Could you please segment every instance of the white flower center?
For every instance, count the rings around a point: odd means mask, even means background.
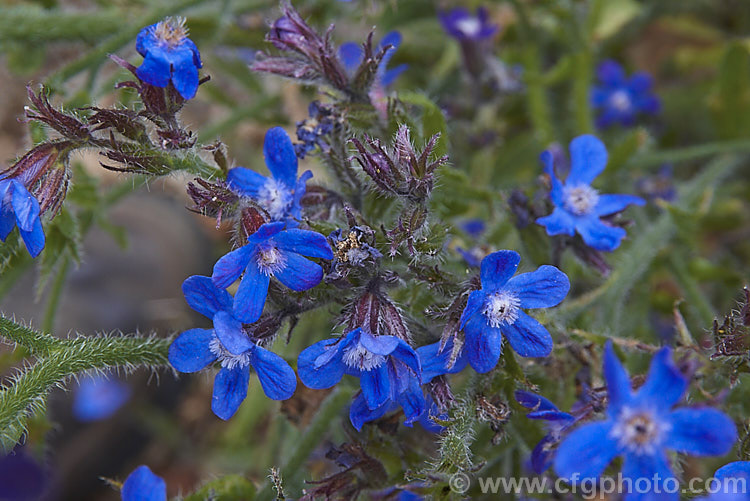
[[[260,271],[266,275],[272,276],[285,266],[286,261],[282,253],[275,247],[270,246],[266,248],[261,248],[258,252],[257,263]]]
[[[273,220],[280,220],[285,217],[293,201],[293,194],[288,190],[286,186],[271,177],[259,191],[258,201],[266,209]]]
[[[355,368],[365,371],[369,371],[380,366],[385,362],[386,358],[385,356],[372,353],[365,348],[357,341],[356,345],[351,346],[344,349],[343,361],[348,367]]]
[[[609,99],[609,103],[611,107],[617,110],[622,112],[626,112],[631,109],[632,105],[631,99],[629,93],[624,90],[620,90],[613,92]]]
[[[473,37],[479,34],[481,30],[481,22],[478,18],[471,16],[462,19],[456,22],[456,26],[462,33],[468,37]]]
[[[238,355],[233,354],[226,349],[221,343],[217,336],[214,335],[209,344],[209,348],[212,354],[216,356],[223,368],[232,369],[236,367],[247,367],[250,363],[250,352],[245,352]]]
[[[584,215],[590,213],[594,208],[598,202],[599,198],[598,192],[589,185],[582,184],[571,187],[565,187],[563,193],[564,205],[567,210],[577,215]]]
[[[188,35],[188,30],[185,25],[186,19],[183,17],[178,17],[174,18],[168,18],[165,20],[158,23],[153,31],[154,36],[163,43],[167,44],[170,47],[174,47],[181,44]]]
[[[647,410],[637,410],[625,407],[619,415],[615,424],[610,432],[610,437],[618,441],[619,446],[637,454],[653,454],[671,428],[669,423],[655,419],[653,415]]]
[[[484,306],[483,313],[487,318],[491,326],[496,328],[504,324],[506,325],[513,324],[518,317],[520,301],[514,294],[506,291],[501,291],[488,296]]]

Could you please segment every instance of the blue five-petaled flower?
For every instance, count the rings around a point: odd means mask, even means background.
[[[359,431],[364,423],[380,417],[396,404],[402,407],[406,416],[406,424],[410,424],[419,418],[425,407],[424,397],[421,388],[421,371],[419,358],[414,350],[403,340],[391,335],[373,335],[358,327],[340,338],[319,341],[301,352],[298,359],[298,375],[306,386],[315,389],[330,388],[339,382],[345,373],[359,378],[362,392],[354,401],[350,410],[350,421]]]
[[[163,479],[152,472],[149,467],[145,465],[141,465],[134,470],[127,478],[124,483],[121,490],[121,495],[122,501],[167,501],[167,496],[166,483]]]
[[[503,335],[518,354],[525,357],[543,357],[549,355],[554,344],[547,329],[521,309],[528,308],[543,308],[555,306],[563,300],[570,288],[568,277],[554,266],[544,265],[533,272],[513,276],[520,262],[520,255],[515,251],[501,250],[487,256],[481,261],[480,274],[482,288],[471,293],[460,319],[460,328],[465,332],[465,342],[462,355],[467,357],[470,364],[479,373],[487,372],[496,366],[502,351],[502,341]]]
[[[36,258],[45,246],[45,237],[40,218],[40,206],[37,200],[19,180],[6,178],[0,180],[0,239],[4,242],[17,224],[21,236],[31,256]]]
[[[609,60],[601,63],[597,69],[597,74],[600,84],[593,87],[591,93],[591,102],[594,108],[598,109],[597,126],[604,129],[615,123],[619,123],[624,126],[629,126],[633,125],[638,114],[657,114],[660,108],[660,101],[651,91],[652,81],[650,75],[644,72],[638,72],[628,78],[620,65],[614,61]]]
[[[633,485],[638,485],[637,479],[646,478],[655,491],[654,481],[657,474],[662,496],[658,499],[678,499],[678,493],[666,493],[664,487],[669,480],[674,478],[666,452],[670,450],[697,455],[723,455],[731,449],[737,437],[736,425],[725,413],[711,408],[672,408],[682,397],[688,386],[688,381],[671,360],[671,350],[665,347],[654,356],[646,382],[637,392],[632,391],[628,374],[618,359],[609,341],[604,351],[604,375],[606,379],[609,398],[606,420],[581,426],[566,437],[557,450],[554,466],[560,478],[578,482],[598,478],[614,457],[623,456],[622,476],[631,480]],[[655,492],[629,492],[627,500],[652,499]]]
[[[382,87],[386,87],[392,84],[400,74],[404,72],[409,66],[405,64],[401,64],[391,69],[387,68],[388,64],[401,43],[401,34],[397,31],[392,31],[385,35],[378,45],[377,50],[379,51],[389,45],[391,46],[386,52],[379,65],[376,80],[376,84]],[[339,55],[346,69],[350,74],[355,72],[362,60],[363,56],[363,49],[359,44],[352,42],[346,42],[341,45],[339,49]]]
[[[266,164],[272,175],[270,178],[243,167],[237,167],[230,170],[227,175],[227,181],[230,187],[240,194],[253,198],[267,211],[273,221],[289,220],[289,225],[301,218],[301,200],[306,191],[306,183],[312,176],[311,170],[305,171],[297,180],[298,162],[295,150],[290,138],[284,129],[280,127],[274,127],[267,131],[264,141],[264,155]]]
[[[184,24],[184,18],[168,18],[163,21],[143,28],[138,35],[136,41],[136,50],[145,58],[135,72],[140,80],[156,87],[166,87],[171,82],[179,94],[186,100],[191,99],[195,96],[199,83],[198,69],[202,67],[199,51],[193,41],[187,38],[187,29]]]
[[[218,360],[222,367],[215,378],[212,402],[212,409],[217,416],[226,420],[234,414],[247,395],[249,381],[250,365],[254,368],[266,395],[273,400],[282,400],[290,398],[296,389],[296,377],[293,370],[285,360],[276,354],[257,345],[246,333],[243,324],[233,315],[233,299],[229,293],[216,287],[209,277],[191,276],[183,284],[183,291],[187,302],[196,311],[213,320],[214,329],[192,329],[184,332],[174,340],[169,349],[169,361],[178,371],[187,373],[196,372]]]
[[[615,214],[623,210],[629,205],[644,205],[646,201],[634,195],[616,194],[601,195],[591,186],[591,182],[605,169],[608,156],[606,148],[599,139],[591,135],[582,135],[572,140],[570,144],[571,166],[569,175],[563,184],[555,174],[552,152],[544,151],[540,157],[544,165],[545,172],[550,176],[551,182],[550,198],[555,206],[553,214],[537,219],[537,223],[545,227],[549,236],[564,234],[574,236],[576,232],[580,234],[586,244],[591,248],[602,251],[611,251],[617,248],[626,234],[625,229],[605,223],[601,218]]]
[[[476,15],[472,15],[465,7],[457,7],[449,11],[438,15],[445,31],[456,39],[463,41],[478,41],[488,39],[495,35],[499,29],[498,25],[491,22],[486,8],[482,7],[478,8]]]
[[[275,277],[286,286],[295,291],[303,291],[313,288],[321,282],[323,275],[323,270],[320,265],[304,257],[332,259],[333,253],[326,238],[319,233],[295,228],[285,229],[286,222],[274,222],[265,224],[249,237],[246,245],[224,256],[215,264],[212,277],[214,284],[223,289],[227,288],[244,272],[234,300],[234,316],[243,322],[250,323],[257,321],[260,317],[266,300],[271,276]]]

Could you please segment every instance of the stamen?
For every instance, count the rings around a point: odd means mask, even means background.
[[[623,90],[620,90],[613,92],[609,99],[609,104],[614,108],[619,111],[624,112],[628,111],[632,107],[632,103],[629,95],[627,91]]]
[[[650,412],[643,410],[635,410],[625,407],[622,411],[610,433],[611,437],[617,440],[619,445],[637,454],[653,454],[667,432],[671,429],[671,425],[667,422],[663,422],[656,419]]]
[[[369,371],[379,367],[385,362],[386,356],[374,354],[366,349],[358,341],[356,345],[345,348],[343,356],[343,361],[348,367],[355,368],[365,371]]]
[[[481,30],[481,23],[479,19],[472,16],[460,20],[456,22],[456,26],[462,33],[468,37],[473,37],[479,34]]]
[[[563,194],[565,208],[569,211],[577,215],[584,215],[590,213],[599,201],[599,196],[597,191],[588,185],[583,184],[571,187],[565,187]]]
[[[269,246],[258,251],[257,264],[261,272],[267,275],[272,276],[285,267],[286,261],[282,253],[274,246]]]
[[[259,191],[258,200],[266,209],[273,220],[280,220],[286,215],[293,201],[293,194],[283,185],[271,177]]]
[[[186,21],[185,17],[169,17],[157,24],[153,31],[155,37],[162,42],[172,47],[179,45],[188,37],[188,29],[185,25]]]
[[[489,295],[484,306],[483,313],[487,318],[491,326],[496,328],[504,324],[506,325],[513,324],[518,317],[518,313],[520,304],[520,300],[512,293],[505,291],[502,291]]]
[[[209,344],[209,348],[212,354],[216,356],[223,368],[232,369],[236,367],[247,367],[250,363],[250,353],[246,352],[238,355],[233,354],[226,349],[221,343],[217,336],[214,336]]]

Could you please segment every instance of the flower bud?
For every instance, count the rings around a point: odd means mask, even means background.
[[[24,185],[27,189],[39,201],[41,213],[44,213],[51,210],[53,214],[58,212],[65,197],[69,182],[68,154],[72,146],[69,141],[42,143],[33,148],[6,170],[0,173],[0,178],[5,179],[15,178]]]

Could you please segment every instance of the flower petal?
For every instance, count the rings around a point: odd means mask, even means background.
[[[517,319],[512,324],[504,325],[500,328],[515,352],[524,357],[546,357],[551,353],[553,346],[553,341],[551,336],[547,329],[536,320],[524,312],[519,310]]]
[[[711,408],[682,408],[669,413],[669,419],[672,426],[665,443],[666,447],[684,453],[696,455],[722,455],[728,453],[737,439],[737,429],[731,418],[719,410]]]
[[[550,197],[553,202],[556,206],[562,206],[564,202],[563,197],[563,187],[554,169],[554,155],[550,150],[545,150],[540,156],[540,160],[543,164],[545,173],[550,177],[551,186]]]
[[[266,300],[270,281],[270,277],[262,272],[253,261],[247,267],[236,293],[234,303],[234,316],[239,320],[246,323],[252,323],[258,320],[262,313]]]
[[[385,87],[390,85],[404,72],[410,67],[406,64],[401,64],[393,68],[383,71],[380,80],[380,84]],[[385,66],[381,66],[381,68]]]
[[[296,188],[294,191],[294,195],[292,205],[290,212],[291,218],[300,219],[302,215],[301,210],[302,210],[301,201],[306,192],[306,182],[313,177],[313,173],[309,169],[301,174],[297,181]],[[309,257],[315,257],[314,255]]]
[[[614,351],[612,342],[608,340],[605,346],[603,360],[603,370],[606,381],[609,401],[608,414],[613,417],[618,415],[623,406],[630,403],[632,399],[630,377],[618,358]]]
[[[231,311],[233,303],[232,296],[224,290],[219,288],[214,285],[213,280],[209,277],[195,275],[187,278],[182,285],[182,289],[187,303],[196,311],[207,317],[212,318],[217,311]]]
[[[314,389],[325,389],[330,388],[339,382],[343,376],[345,371],[345,365],[342,360],[341,346],[336,345],[338,339],[327,339],[318,342],[312,345],[301,352],[298,358],[297,368],[299,376],[303,383],[308,387]],[[326,355],[323,365],[319,361],[323,355]]]
[[[284,359],[278,355],[257,345],[252,351],[251,362],[258,376],[260,382],[265,394],[270,398],[274,400],[285,400],[291,397],[295,393],[297,379],[294,371]]]
[[[533,272],[522,274],[512,277],[504,288],[513,292],[519,300],[521,308],[540,308],[556,306],[565,298],[570,288],[570,282],[567,275],[554,266],[544,265]]]
[[[295,291],[303,291],[308,290],[316,286],[322,281],[323,275],[323,270],[321,266],[314,262],[296,253],[285,251],[281,251],[284,259],[284,266],[273,274],[276,278],[286,286]]]
[[[22,229],[18,229],[22,238],[32,258],[36,258],[43,249],[45,245],[45,237],[42,226],[41,220],[37,218],[34,223],[33,227],[31,231],[26,231]]]
[[[339,56],[347,71],[352,72],[359,66],[363,56],[363,51],[360,45],[353,42],[345,42],[339,46]]]
[[[266,164],[275,179],[281,182],[290,189],[294,189],[297,181],[298,161],[291,139],[284,129],[280,127],[273,127],[266,132],[264,143],[264,155]]]
[[[597,68],[597,78],[603,83],[613,86],[621,86],[625,81],[625,72],[620,64],[612,60],[604,60]]]
[[[417,348],[416,351],[419,357],[423,384],[429,383],[435,377],[446,374],[453,374],[461,371],[466,367],[468,360],[465,349],[462,349],[453,366],[448,368],[450,361],[453,348],[453,341],[452,339],[440,350],[441,341]]]
[[[170,345],[168,358],[171,365],[180,372],[187,373],[198,372],[217,359],[211,351],[209,347],[214,335],[213,330],[207,329],[191,329],[180,334]]]
[[[527,408],[537,412],[540,411],[558,411],[559,409],[549,400],[537,394],[522,390],[518,390],[513,394],[518,403]]]
[[[687,389],[689,383],[673,362],[670,348],[662,348],[652,359],[648,375],[645,382],[634,395],[634,400],[656,406],[663,411],[668,410],[678,402]]]
[[[621,241],[626,235],[626,231],[622,228],[608,225],[601,221],[594,214],[590,217],[584,218],[578,218],[575,228],[580,234],[586,244],[594,249],[602,251],[613,251],[620,245]]]
[[[239,278],[243,271],[247,266],[251,259],[254,251],[253,247],[248,244],[225,255],[217,261],[213,268],[212,279],[213,283],[218,287],[224,289],[228,287]]]
[[[273,222],[264,224],[254,233],[248,237],[248,244],[253,245],[266,241],[283,231],[288,223],[281,221]]]
[[[384,335],[374,336],[362,330],[359,340],[360,344],[366,349],[372,353],[379,355],[390,355],[396,348],[399,344],[400,340],[396,336]]]
[[[750,461],[736,461],[723,466],[715,471],[714,478],[722,480],[729,478],[739,478],[750,479]]]
[[[384,404],[391,397],[391,382],[388,367],[389,364],[386,362],[375,368],[360,373],[360,385],[365,399],[369,408],[374,409]]]
[[[459,330],[464,328],[465,324],[478,313],[484,306],[486,299],[486,293],[482,290],[476,290],[471,292],[467,301],[467,305],[463,311],[459,321]]]
[[[145,465],[141,465],[132,472],[127,478],[123,484],[121,492],[122,501],[166,501],[167,497],[166,482],[151,471],[149,467]]]
[[[192,99],[196,95],[199,84],[199,76],[197,68],[194,61],[194,54],[187,46],[174,50],[171,57],[172,63],[172,83],[179,94],[186,100]]]
[[[410,369],[411,369],[416,376],[417,380],[421,381],[421,374],[422,372],[420,360],[416,352],[409,344],[404,341],[399,339],[399,342],[392,354],[392,357],[400,361]]]
[[[375,409],[370,409],[367,404],[362,392],[360,392],[354,399],[350,408],[350,420],[353,426],[357,431],[361,431],[363,424],[380,418],[394,405],[390,400],[381,406]]]
[[[623,210],[629,205],[637,205],[641,206],[646,204],[644,199],[635,195],[621,194],[607,194],[599,196],[598,202],[593,211],[597,215],[600,217],[614,214]]]
[[[34,196],[26,190],[26,189],[20,182],[13,183],[12,199],[12,204],[18,226],[22,230],[28,232],[33,231],[35,224],[39,219],[40,213],[40,207],[38,202]]]
[[[222,368],[215,377],[211,408],[214,413],[223,420],[227,420],[235,414],[241,404],[247,396],[249,381],[249,366],[238,366],[233,369]]]
[[[556,207],[550,215],[539,218],[535,221],[538,225],[544,226],[546,231],[549,236],[564,234],[571,236],[575,236],[576,226],[576,221],[570,213],[561,207]]]
[[[279,233],[274,237],[274,241],[279,249],[309,257],[328,259],[333,259],[333,253],[326,237],[319,233],[307,230],[292,228]]]
[[[571,166],[570,172],[565,184],[574,186],[581,184],[590,185],[593,180],[603,171],[607,164],[608,154],[604,143],[596,137],[592,135],[581,135],[572,140],[570,144]]]
[[[232,190],[240,194],[254,198],[258,198],[259,192],[270,179],[250,169],[243,167],[236,167],[229,170],[227,174],[227,182]]]
[[[501,250],[488,255],[481,261],[480,276],[483,290],[494,291],[504,285],[515,273],[520,262],[520,254],[511,250]]]
[[[496,366],[502,351],[502,335],[500,329],[491,327],[482,317],[476,316],[467,322],[464,328],[465,336],[465,344],[463,349],[466,353],[469,362],[476,372],[483,373],[490,371]]]
[[[137,77],[144,82],[153,86],[163,88],[169,84],[171,73],[171,65],[163,52],[154,50],[149,50],[142,63],[136,70]]]
[[[626,500],[650,501],[659,500],[659,501],[678,500],[679,496],[677,492],[667,492],[666,486],[675,485],[680,485],[675,481],[666,482],[674,477],[667,458],[663,451],[658,451],[653,454],[629,454],[625,456],[622,471],[622,477],[631,481],[626,484],[631,486],[631,491],[627,493]],[[646,479],[639,482],[638,479]]]
[[[423,391],[416,377],[411,377],[405,376],[406,384],[404,388],[398,393],[397,400],[398,404],[402,406],[405,416],[405,423],[408,427],[414,422],[418,420],[421,415],[425,412],[426,404]]]
[[[214,331],[219,340],[224,348],[234,355],[239,355],[256,346],[245,333],[241,322],[232,316],[229,312],[223,311],[219,311],[213,316]]]
[[[593,479],[598,478],[607,466],[620,452],[617,442],[609,436],[613,422],[603,421],[584,425],[576,429],[565,438],[559,446],[555,458],[554,466],[558,476],[569,481],[579,482],[586,479]]]

